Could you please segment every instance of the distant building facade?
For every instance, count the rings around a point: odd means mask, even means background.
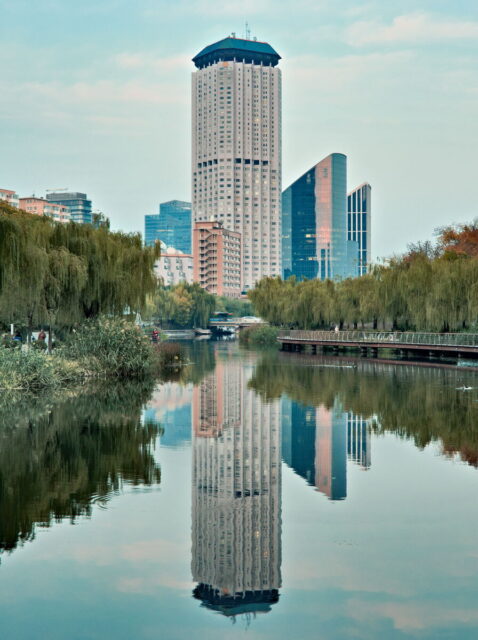
[[[282,196],[283,215],[282,226],[282,252],[283,274],[285,278],[294,275],[300,280],[313,278],[338,280],[357,275],[358,246],[356,240],[349,240],[347,234],[347,193],[346,189],[347,173],[347,160],[345,155],[334,152],[318,163],[285,190]]]
[[[193,256],[190,254],[185,254],[172,247],[161,247],[161,257],[156,262],[154,267],[156,275],[162,279],[165,286],[173,286],[182,282],[193,283]]]
[[[185,254],[191,254],[192,250],[191,204],[192,203],[177,200],[173,200],[159,204],[159,214],[145,215],[145,233],[144,237],[146,246],[152,246],[157,241],[163,241],[167,247],[173,247]]]
[[[192,206],[194,222],[209,220],[213,217],[224,224],[225,228],[241,234],[242,242],[241,273],[243,290],[251,289],[262,277],[281,275],[281,72],[277,65],[281,57],[268,43],[238,38],[233,35],[204,48],[193,60],[197,69],[192,75]]]
[[[11,206],[15,208],[19,208],[19,198],[15,191],[11,190],[4,189],[0,189],[0,200],[5,202]]]
[[[71,213],[69,207],[59,204],[50,202],[44,199],[31,196],[33,197],[21,198],[19,200],[19,207],[23,210],[34,215],[47,216],[58,222],[65,223],[70,222],[71,218]]]
[[[357,242],[357,270],[356,275],[360,276],[366,274],[371,260],[371,187],[369,183],[364,183],[349,193],[347,197],[347,240]]]
[[[212,294],[237,298],[241,296],[241,237],[239,233],[225,229],[222,223],[218,221],[200,221],[195,223],[193,231],[193,279],[203,288]]]
[[[63,193],[57,192],[46,194],[46,199],[50,202],[59,204],[68,207],[71,213],[71,221],[81,224],[93,224],[92,202],[88,199],[86,194],[77,192],[65,192]]]

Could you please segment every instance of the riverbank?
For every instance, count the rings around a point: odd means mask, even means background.
[[[122,379],[143,379],[157,376],[165,367],[182,365],[186,360],[185,351],[176,343],[163,343],[155,344],[136,326],[130,322],[120,319],[107,319],[103,318],[83,325],[49,355],[45,350],[13,348],[0,348],[0,390],[19,391],[28,391],[53,390],[86,383],[88,380],[109,378]]]

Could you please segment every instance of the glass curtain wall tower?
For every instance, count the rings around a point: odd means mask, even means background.
[[[317,226],[316,213],[315,182],[315,167],[308,171],[284,191],[282,197],[282,257],[283,275],[285,279],[293,275],[299,280],[316,278],[318,269],[316,230]]]
[[[357,241],[357,266],[356,275],[360,276],[366,274],[371,260],[371,187],[369,183],[364,183],[349,193],[347,199],[347,235],[348,241]]]
[[[86,194],[77,192],[55,192],[46,194],[46,199],[50,202],[68,207],[71,213],[71,221],[81,224],[92,224],[93,220],[92,205],[92,201],[88,199]]]
[[[281,56],[267,43],[237,38],[232,36],[206,47],[193,60],[197,69],[192,75],[192,213],[194,222],[214,219],[223,223],[225,228],[240,233],[242,240],[242,256],[241,260],[242,290],[253,288],[255,283],[263,277],[281,275],[281,74],[277,66]]]
[[[314,166],[284,191],[282,198],[283,213],[282,230],[282,250],[283,274],[285,278],[294,275],[300,280],[305,278],[342,279],[356,274],[357,252],[357,241],[347,239],[347,222],[346,218],[347,204],[346,182],[347,176],[347,157],[339,153],[333,153]]]
[[[173,247],[177,250],[185,254],[191,254],[192,250],[191,205],[191,203],[177,200],[173,200],[159,204],[159,215],[145,215],[145,246],[153,246],[156,240],[164,242],[167,247]]]

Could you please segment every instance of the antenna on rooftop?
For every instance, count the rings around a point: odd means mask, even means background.
[[[248,40],[250,39],[250,33],[251,33],[248,22],[246,20],[245,27],[245,39]]]

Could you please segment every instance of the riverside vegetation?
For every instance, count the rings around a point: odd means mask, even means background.
[[[37,216],[20,211],[0,201],[0,324],[7,325],[12,323],[24,330],[30,343],[33,326],[43,325],[59,332],[71,329],[86,320],[103,315],[122,315],[127,308],[133,313],[143,310],[148,296],[154,294],[157,284],[153,269],[154,263],[159,256],[159,244],[154,247],[143,247],[140,234],[126,234],[74,223],[60,224],[45,216]],[[50,350],[52,331],[49,332]]]
[[[423,243],[411,246],[405,255],[393,258],[382,264],[373,266],[367,275],[338,282],[314,280],[298,282],[293,277],[284,281],[280,278],[264,278],[249,295],[258,315],[273,325],[301,329],[327,329],[334,325],[359,327],[367,324],[377,330],[379,324],[398,330],[439,331],[461,331],[476,328],[478,317],[478,224],[470,224],[440,230],[436,243]]]

